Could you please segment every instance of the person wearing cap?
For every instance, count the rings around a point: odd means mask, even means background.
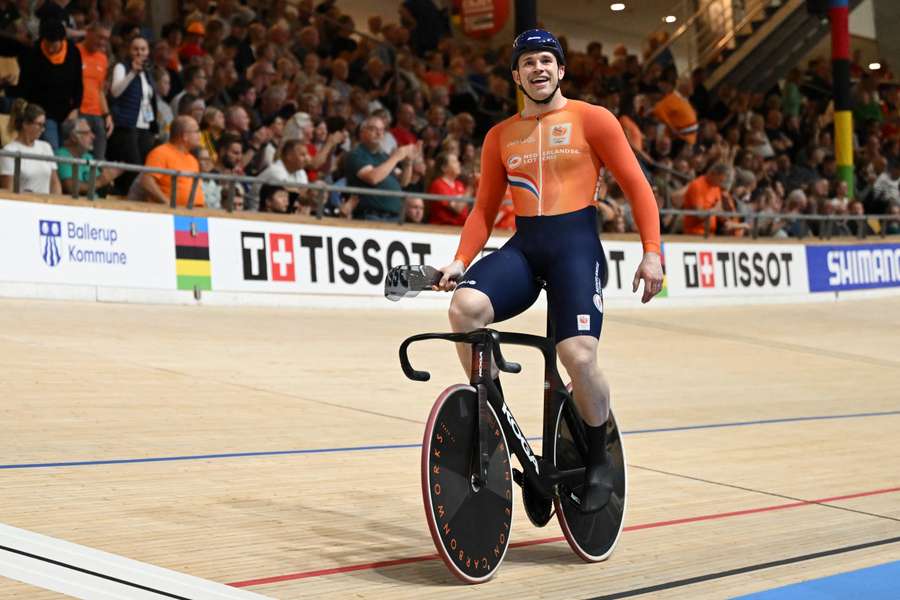
[[[484,140],[481,164],[482,172],[474,207],[465,223],[454,260],[440,270],[444,273],[437,289],[455,290],[448,314],[454,332],[471,331],[512,317],[528,309],[542,290],[537,278],[545,281],[549,300],[549,318],[555,334],[557,352],[572,381],[573,395],[584,423],[588,449],[584,484],[577,494],[581,511],[594,513],[608,504],[614,484],[606,444],[606,423],[609,417],[609,385],[598,367],[597,352],[603,317],[602,283],[606,275],[606,260],[597,233],[597,211],[593,196],[601,167],[611,172],[630,202],[645,252],[633,280],[634,293],[644,281],[643,303],[661,291],[663,275],[660,256],[660,224],[656,200],[616,117],[605,108],[565,98],[559,88],[566,71],[565,53],[559,41],[547,31],[532,28],[515,38],[510,66],[513,80],[523,94],[524,110],[491,128]],[[500,249],[475,262],[489,238],[508,186],[511,190],[517,230],[514,236]],[[467,373],[470,367],[470,347],[458,344],[458,354]],[[549,500],[537,500],[532,509],[550,514]]]
[[[204,56],[206,52],[203,47],[203,42],[206,32],[204,24],[199,21],[189,23],[186,29],[184,42],[178,50],[178,54],[181,61],[186,64],[189,64],[192,58],[198,56]]]
[[[47,119],[46,127],[41,138],[49,143],[55,152],[60,146],[59,126],[65,120],[76,117],[83,98],[82,62],[80,53],[76,46],[66,41],[66,31],[62,21],[44,20],[40,26],[40,36],[35,45],[20,58],[20,71],[23,75],[20,79],[16,95],[40,106],[45,110]]]

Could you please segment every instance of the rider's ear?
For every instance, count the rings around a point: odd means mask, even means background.
[[[559,73],[558,80],[561,80],[560,81],[564,79],[566,67],[563,65],[559,65],[558,70],[559,68]]]

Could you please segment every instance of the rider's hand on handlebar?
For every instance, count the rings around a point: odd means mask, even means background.
[[[644,285],[644,289],[641,302],[646,303],[662,290],[663,272],[659,254],[652,252],[645,252],[642,260],[635,274],[633,282],[633,292],[637,292],[640,283],[643,279]]]
[[[462,277],[465,272],[465,266],[463,262],[459,260],[455,260],[449,264],[439,269],[443,274],[443,276],[439,283],[434,289],[441,291],[451,291],[455,289],[458,281]]]

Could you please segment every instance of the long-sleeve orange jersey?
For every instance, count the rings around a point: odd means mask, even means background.
[[[481,250],[490,236],[497,213],[507,187],[511,189],[515,213],[520,216],[555,215],[579,210],[593,204],[600,168],[605,165],[612,173],[630,203],[645,251],[660,252],[659,212],[652,191],[617,119],[606,108],[568,99],[563,108],[534,117],[513,116],[494,126],[485,137],[482,152],[481,179],[474,207],[463,228],[456,258],[468,266]]]

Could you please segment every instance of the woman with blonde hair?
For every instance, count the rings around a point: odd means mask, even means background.
[[[216,149],[218,143],[225,130],[225,119],[224,112],[215,106],[210,106],[205,109],[200,125],[201,131],[201,146],[208,151],[211,159],[214,165],[218,159]]]
[[[49,143],[39,139],[47,124],[47,116],[43,108],[34,103],[30,103],[20,98],[13,103],[8,127],[11,134],[15,134],[16,139],[3,146],[4,151],[46,155],[52,157],[54,153]],[[56,162],[31,159],[22,159],[20,165],[19,182],[19,191],[46,194],[61,194],[61,185],[57,173]],[[15,167],[15,158],[3,156],[0,160],[0,186],[5,190],[13,190]]]

